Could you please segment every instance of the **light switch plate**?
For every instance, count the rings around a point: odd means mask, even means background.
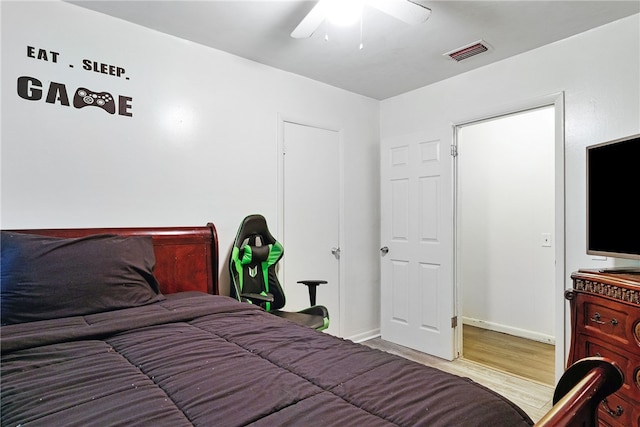
[[[541,245],[544,247],[550,247],[552,246],[551,239],[551,233],[542,233],[541,240]]]

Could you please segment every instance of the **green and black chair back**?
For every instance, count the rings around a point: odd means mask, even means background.
[[[309,289],[311,307],[297,312],[291,312],[280,310],[285,306],[286,300],[284,293],[276,273],[276,266],[284,254],[283,246],[270,234],[265,218],[261,215],[254,214],[246,217],[242,222],[238,230],[231,253],[229,265],[231,280],[231,295],[240,301],[255,304],[260,306],[270,313],[318,330],[326,329],[329,324],[329,315],[325,306],[315,304],[315,293],[317,285],[327,282],[322,280],[302,280],[298,282],[307,285]]]

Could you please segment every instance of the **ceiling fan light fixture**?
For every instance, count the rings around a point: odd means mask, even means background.
[[[365,5],[371,7],[410,25],[415,25],[425,22],[431,14],[431,10],[415,0],[319,0],[291,33],[291,38],[309,38],[320,26],[324,22],[329,22],[334,25],[339,26],[353,25],[362,20],[362,14]]]
[[[360,21],[365,3],[365,0],[325,0],[325,5],[326,17],[331,24],[343,27],[350,26]]]

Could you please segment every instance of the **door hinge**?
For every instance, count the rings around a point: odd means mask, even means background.
[[[458,320],[457,316],[455,316],[451,318],[451,328],[454,328],[458,326]]]
[[[457,157],[458,153],[458,150],[457,145],[451,145],[451,156],[453,157]]]

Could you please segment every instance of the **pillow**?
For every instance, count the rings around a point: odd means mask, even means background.
[[[158,283],[153,274],[155,259],[151,236],[141,236],[96,235],[79,238],[59,238],[3,231],[0,237],[1,264],[0,279],[0,321],[2,325],[89,314],[116,309],[134,307],[163,300],[164,296],[160,293]]]

